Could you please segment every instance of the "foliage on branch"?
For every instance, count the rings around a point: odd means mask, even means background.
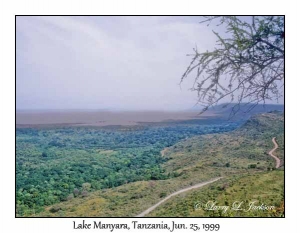
[[[240,108],[241,103],[246,103],[248,112],[259,103],[264,103],[268,100],[277,100],[283,95],[284,75],[284,16],[268,16],[238,17],[232,16],[212,17],[210,16],[200,23],[208,23],[208,26],[212,21],[219,20],[218,26],[223,25],[226,29],[226,39],[214,30],[213,32],[218,39],[216,47],[213,51],[200,52],[194,47],[194,54],[190,54],[192,61],[181,78],[181,82],[189,76],[192,72],[196,74],[194,84],[191,90],[197,92],[198,96],[198,104],[202,104],[204,107],[201,113],[205,111],[210,107],[216,104],[222,99],[229,97],[231,103],[236,103],[231,111],[234,115]]]

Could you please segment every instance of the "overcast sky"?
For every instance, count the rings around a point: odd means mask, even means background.
[[[180,87],[179,82],[182,75],[189,63],[191,58],[186,56],[197,45],[199,51],[211,50],[215,46],[216,39],[212,32],[212,28],[198,22],[202,19],[198,17],[76,17],[23,17],[17,16],[17,109],[105,109],[136,110],[175,110],[192,108],[196,102],[196,94],[188,90],[192,84],[192,77]]]

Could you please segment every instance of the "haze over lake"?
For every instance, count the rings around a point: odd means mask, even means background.
[[[17,111],[16,124],[19,125],[33,125],[56,124],[68,124],[75,125],[73,124],[94,125],[102,126],[109,125],[135,125],[141,122],[157,122],[177,120],[186,120],[203,118],[214,115],[208,112],[200,116],[199,117],[198,112],[180,111],[112,111],[98,111],[71,110],[67,111],[55,110],[48,111],[44,110],[38,110],[31,111]]]

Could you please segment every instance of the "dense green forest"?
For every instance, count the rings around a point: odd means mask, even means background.
[[[211,120],[195,120],[176,123],[152,124],[139,127],[108,127],[104,128],[90,127],[31,128],[16,128],[16,182],[17,216],[24,216],[37,213],[43,210],[44,206],[50,205],[77,197],[86,197],[90,191],[106,188],[116,187],[127,183],[145,180],[163,180],[177,176],[176,172],[166,172],[162,165],[168,158],[162,157],[160,153],[163,148],[171,146],[183,139],[196,135],[225,132],[235,129],[242,122],[231,122],[224,120],[217,120],[212,118]]]

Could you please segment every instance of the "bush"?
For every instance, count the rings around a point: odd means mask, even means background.
[[[162,198],[167,196],[166,192],[161,192],[163,193],[160,193],[159,197]]]
[[[255,164],[251,164],[247,167],[251,169],[256,168],[257,165]]]
[[[91,188],[91,184],[89,183],[83,183],[82,185],[82,189],[86,191],[89,191]]]
[[[82,191],[81,194],[82,197],[84,197],[88,196],[88,192],[86,191]]]
[[[73,194],[69,194],[67,198],[67,200],[70,200],[74,198],[74,195]]]
[[[57,206],[52,207],[49,211],[52,213],[55,213],[59,211],[60,209],[61,211],[61,207]]]
[[[79,191],[76,187],[73,192],[73,193],[76,198],[79,194]]]

